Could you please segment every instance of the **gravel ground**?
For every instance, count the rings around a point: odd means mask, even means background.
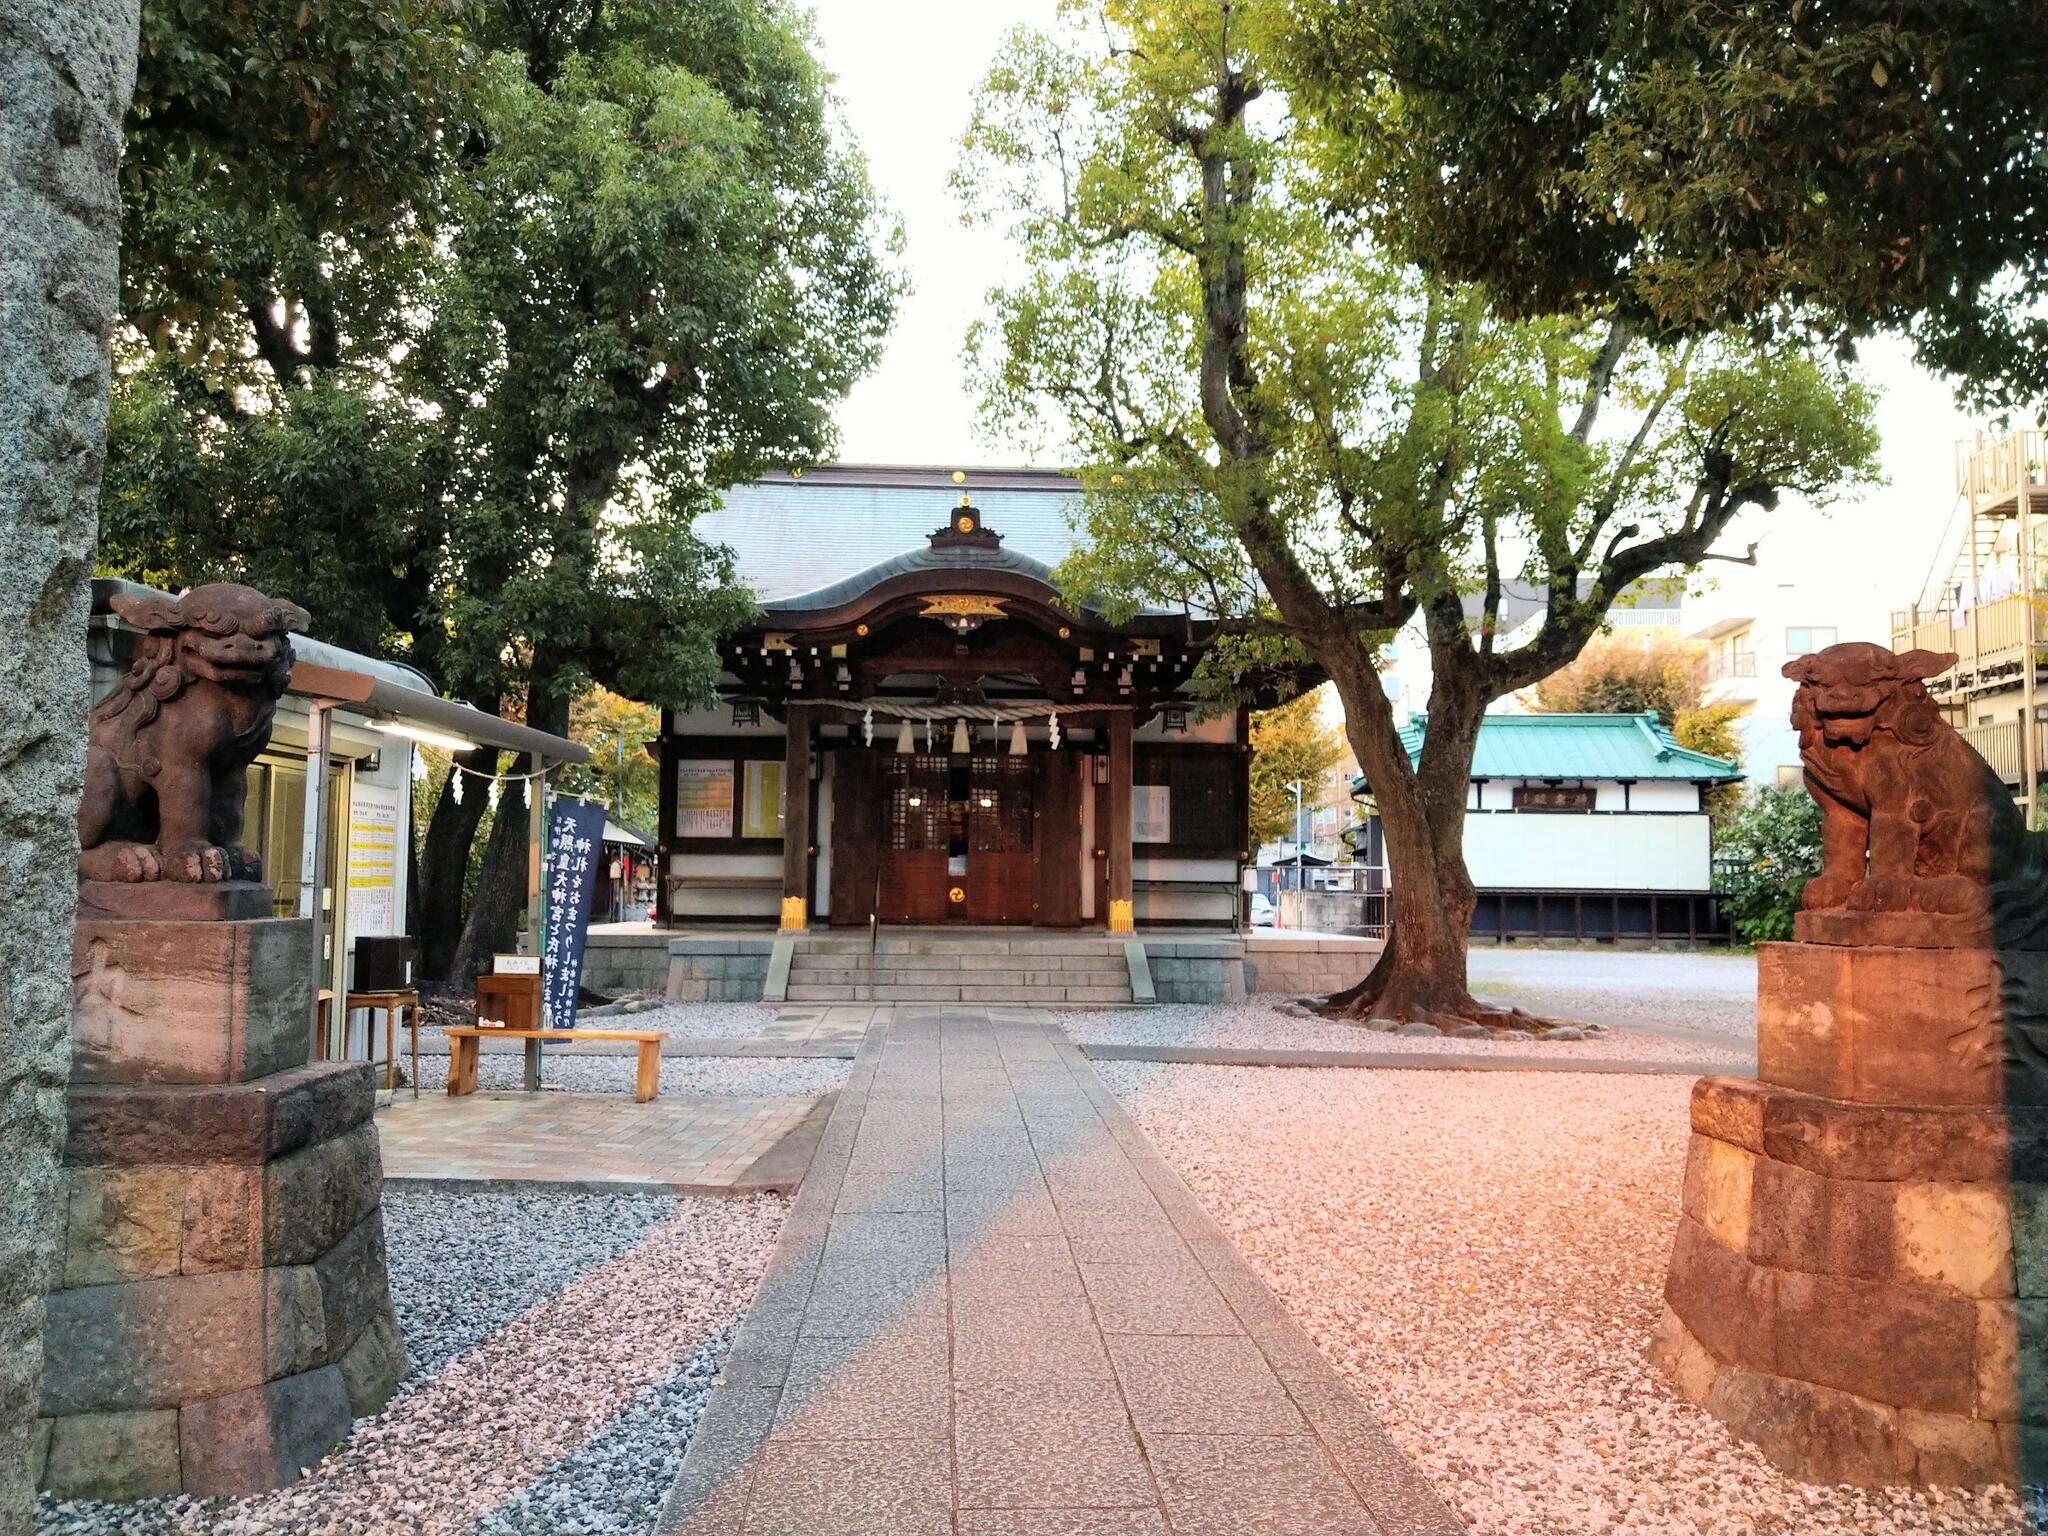
[[[1731,1066],[1747,1061],[1748,1053],[1731,1045],[1629,1032],[1621,1029],[1579,1041],[1547,1040],[1519,1033],[1492,1040],[1379,1033],[1345,1021],[1284,1013],[1285,999],[1260,997],[1242,1003],[1210,1005],[1170,1004],[1152,1008],[1061,1012],[1057,1016],[1070,1038],[1081,1044],[1327,1050],[1395,1056],[1427,1054],[1548,1055]]]
[[[457,1195],[390,1189],[384,1202],[393,1289],[414,1372],[380,1414],[359,1422],[351,1442],[293,1487],[242,1499],[175,1498],[123,1505],[41,1502],[35,1528],[40,1536],[586,1536],[649,1531],[775,1241],[787,1205],[773,1196],[731,1200],[524,1191]]]
[[[2028,1529],[2008,1491],[1813,1489],[1789,1480],[1666,1386],[1645,1358],[1677,1217],[1690,1083],[1676,1078],[1278,1070],[1106,1063],[1096,1069],[1396,1439],[1481,1536],[1544,1536],[1615,1531],[1634,1536],[1853,1536],[2003,1535]]]
[[[661,1066],[662,1093],[753,1097],[817,1095],[842,1087],[851,1069],[851,1061],[834,1059],[681,1057],[664,1059]],[[543,1057],[542,1086],[553,1091],[632,1093],[635,1086],[636,1062],[633,1056],[576,1055],[557,1053]],[[481,1053],[478,1062],[478,1087],[483,1090],[517,1090],[523,1083],[523,1057],[516,1054]]]
[[[1572,948],[1480,947],[1469,951],[1468,972],[1473,989],[1484,998],[1515,1004],[1542,1015],[1582,1019],[1622,1030],[1688,1038],[1754,1051],[1756,1020],[1756,960],[1753,954],[1718,951],[1663,951]]]
[[[599,1016],[588,1021],[595,1027],[631,1029],[663,1030],[675,1038],[706,1039],[748,1038],[762,1035],[777,1016],[774,1008],[759,1003],[701,1002],[658,1005],[615,1016]]]

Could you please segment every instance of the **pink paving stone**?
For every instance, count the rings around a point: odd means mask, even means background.
[[[1458,1525],[1348,1393],[1299,1408],[1281,1378],[1313,1351],[1095,1078],[1089,1063],[1037,1014],[992,1019],[982,1008],[903,1008],[877,1018],[842,1092],[780,1247],[660,1527],[705,1536],[909,1536],[926,1531],[988,1536],[1163,1536],[1184,1532],[1444,1536]],[[1349,1482],[1314,1437],[1326,1425],[1361,1472]]]

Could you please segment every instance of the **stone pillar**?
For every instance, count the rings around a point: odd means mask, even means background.
[[[1682,1211],[1653,1353],[1683,1392],[1796,1476],[1821,1482],[1963,1484],[2015,1481],[2048,1444],[2048,1094],[2040,1043],[2048,992],[2048,952],[1987,947],[1921,948],[1801,943],[1763,945],[1759,957],[1759,1079],[1703,1078],[1694,1089]],[[1802,932],[1826,931],[1805,914]]]
[[[125,115],[135,74],[139,0],[0,0],[0,638],[0,885],[6,892],[0,935],[0,1272],[0,1534],[29,1530],[47,1255],[53,1244],[68,1005],[66,981],[89,680],[84,648],[109,389],[108,337],[118,310],[119,168]]]
[[[810,707],[792,702],[786,710],[786,750],[782,789],[784,856],[780,928],[785,931],[802,931],[807,927],[811,838],[809,769],[813,733]]]
[[[170,1493],[241,1494],[290,1483],[347,1437],[353,1419],[381,1406],[407,1369],[385,1272],[373,1068],[366,1063],[309,1063],[313,926],[305,919],[115,920],[84,910],[73,954],[76,1026],[62,1185],[63,1239],[53,1256],[37,1454],[39,1484],[61,1497],[130,1498]],[[217,905],[235,886],[181,888]]]
[[[1129,711],[1111,711],[1108,726],[1108,809],[1106,838],[1107,848],[1107,930],[1113,933],[1134,932],[1132,847],[1133,781],[1132,720]]]

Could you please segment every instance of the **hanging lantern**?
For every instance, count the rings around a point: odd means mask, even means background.
[[[896,747],[898,754],[909,755],[914,754],[915,746],[912,721],[905,717],[900,723]]]
[[[1013,723],[1009,745],[1009,754],[1014,757],[1027,756],[1028,748],[1025,727],[1021,719]]]
[[[951,752],[956,755],[966,755],[971,749],[967,724],[964,718],[956,718],[953,727],[951,746]]]

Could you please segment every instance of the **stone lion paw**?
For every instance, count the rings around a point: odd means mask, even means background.
[[[1914,883],[1897,877],[1870,877],[1861,882],[1850,895],[1847,905],[1853,910],[1876,912],[1897,912],[1911,910]]]
[[[225,846],[229,867],[228,878],[236,880],[262,880],[262,866],[260,857],[254,850],[243,844],[238,843]]]
[[[228,880],[230,872],[230,856],[228,850],[215,845],[200,843],[188,843],[163,848],[164,877],[170,880],[187,883],[213,883]]]
[[[1856,889],[1856,883],[1844,877],[1822,874],[1811,879],[1806,886],[1802,903],[1803,909],[1811,911],[1838,909],[1848,905]]]
[[[120,883],[146,883],[162,878],[162,867],[155,848],[147,844],[128,842],[114,842],[83,851],[79,863],[80,874],[84,879]]]

